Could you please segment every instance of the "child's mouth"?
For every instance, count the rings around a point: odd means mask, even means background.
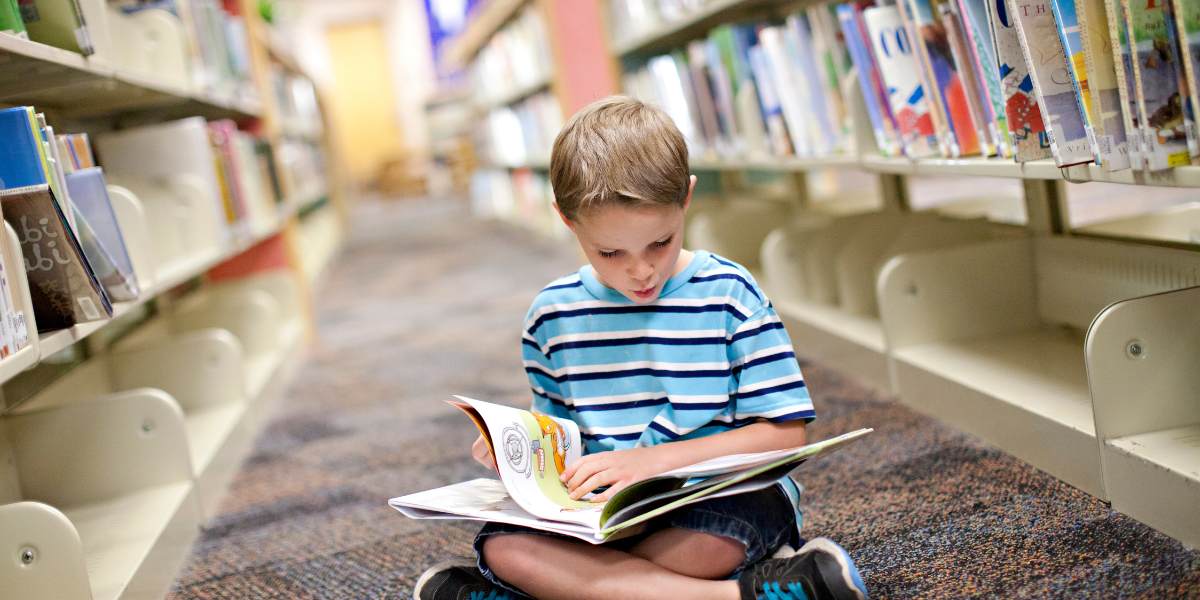
[[[652,297],[655,291],[657,286],[653,286],[640,290],[636,290],[632,293],[639,298],[644,299]]]

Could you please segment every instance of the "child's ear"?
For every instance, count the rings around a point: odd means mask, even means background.
[[[575,229],[574,222],[565,215],[561,210],[557,202],[554,202],[553,205],[555,211],[565,225],[566,225],[573,233]]]
[[[689,178],[689,183],[688,192],[685,198],[683,205],[683,210],[686,211],[689,207],[692,200],[694,189],[696,185],[697,181],[697,176],[691,174]]]

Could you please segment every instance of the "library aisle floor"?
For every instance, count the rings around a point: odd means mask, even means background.
[[[519,330],[529,300],[544,283],[575,268],[575,251],[505,225],[473,221],[463,209],[445,201],[362,202],[355,210],[350,238],[320,286],[318,310],[319,340],[231,487],[219,515],[207,524],[169,598],[239,599],[258,598],[408,598],[414,578],[432,562],[469,554],[475,524],[407,520],[386,505],[387,498],[487,474],[468,457],[474,428],[443,400],[456,393],[526,405],[527,390],[519,358]],[[1103,503],[984,444],[864,389],[832,365],[807,364],[805,370],[819,413],[809,435],[815,440],[865,425],[878,429],[870,438],[796,472],[805,486],[806,534],[835,537],[855,556],[874,597],[1200,597],[1200,554],[1108,508]]]

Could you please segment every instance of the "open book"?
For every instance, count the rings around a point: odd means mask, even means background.
[[[463,410],[477,426],[493,452],[500,480],[481,478],[388,500],[390,505],[413,519],[462,519],[508,523],[558,533],[596,544],[639,531],[639,526],[660,515],[700,500],[765,489],[811,458],[866,435],[873,429],[862,429],[802,447],[757,453],[730,455],[704,461],[631,484],[603,503],[571,499],[559,476],[565,467],[582,456],[582,439],[577,425],[572,421],[457,396],[451,404]]]

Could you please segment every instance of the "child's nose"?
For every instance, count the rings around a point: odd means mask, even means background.
[[[653,265],[646,262],[637,262],[630,271],[630,275],[636,282],[647,282],[654,272]]]

